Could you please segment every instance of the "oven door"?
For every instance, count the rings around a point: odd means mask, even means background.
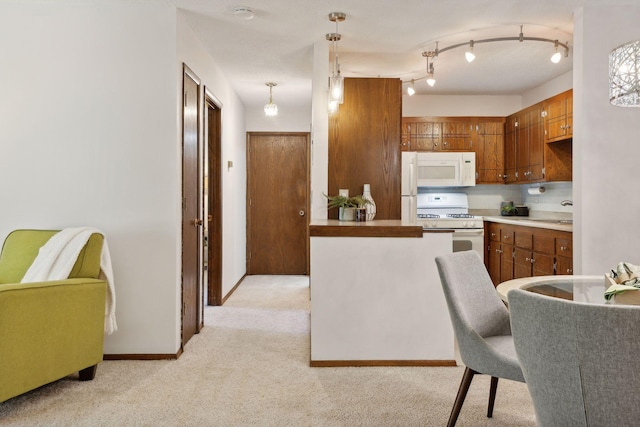
[[[484,229],[455,229],[452,236],[453,244],[453,252],[457,252],[470,250],[474,250],[479,253],[480,257],[484,259]]]

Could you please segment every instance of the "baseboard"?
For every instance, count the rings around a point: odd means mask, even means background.
[[[223,297],[221,304],[222,305],[226,302],[228,298],[232,295],[242,282],[247,276],[245,273],[241,278],[236,284],[228,293],[225,297]]]
[[[310,367],[389,367],[393,366],[406,367],[434,367],[438,366],[447,367],[454,367],[458,365],[455,360],[332,360],[328,361],[310,361]]]
[[[181,355],[184,349],[180,348],[178,352],[174,354],[103,354],[103,360],[177,360]]]

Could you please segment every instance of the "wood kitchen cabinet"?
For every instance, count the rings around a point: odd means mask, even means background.
[[[506,227],[502,227],[502,224],[494,223],[488,223],[488,231],[484,234],[488,235],[488,247],[486,255],[486,263],[492,281],[496,285],[504,281],[513,279],[514,263],[514,248],[513,244],[514,238],[514,232]]]
[[[476,184],[503,183],[504,165],[504,127],[505,119],[498,117],[403,117],[402,122],[402,133],[401,150],[406,151],[431,152],[436,151],[472,151],[476,153]]]
[[[518,114],[514,114],[507,117],[505,127],[504,169],[504,182],[508,184],[517,182],[516,151],[518,140]]]
[[[573,255],[572,244],[572,239],[566,236],[556,239],[555,253],[556,253],[557,264],[556,268],[557,274],[569,275],[573,274],[573,266],[572,259]]]
[[[473,143],[472,136],[475,132],[475,124],[470,120],[461,119],[463,120],[444,120],[441,125],[442,131],[442,139],[440,149],[442,151],[473,151]]]
[[[572,106],[573,104],[572,90],[568,90],[544,101],[545,127],[545,142],[552,142],[564,140],[572,138],[573,112]]]
[[[505,136],[504,131],[505,125],[504,120],[495,121],[480,122],[476,124],[476,134],[477,143],[475,146],[476,158],[477,184],[504,183],[505,145]]]
[[[544,143],[543,139],[544,125],[542,114],[543,109],[542,102],[532,106],[508,117],[506,123],[505,154],[505,183],[519,183],[538,182],[544,180],[544,158],[543,153]]]
[[[549,275],[572,274],[572,233],[570,232],[500,223],[486,222],[485,227],[487,238],[487,249],[485,263],[493,282],[496,286],[500,283],[513,278],[518,278]]]

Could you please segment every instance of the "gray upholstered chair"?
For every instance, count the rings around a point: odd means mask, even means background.
[[[511,331],[508,311],[498,295],[479,254],[474,251],[464,251],[436,257],[436,262],[462,360],[466,367],[447,426],[454,426],[456,422],[471,382],[475,374],[486,374],[492,376],[491,381],[487,417],[492,417],[498,378],[508,379],[523,382],[524,380],[515,351]]]
[[[640,307],[583,303],[545,296],[517,289],[509,292],[508,298],[515,345],[534,405],[537,421],[540,426],[637,426],[640,419],[640,370],[637,365],[640,355]]]

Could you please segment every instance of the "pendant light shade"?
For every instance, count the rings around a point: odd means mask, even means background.
[[[330,99],[332,102],[336,102],[341,105],[344,101],[344,79],[338,70],[337,74],[330,77]]]
[[[272,88],[278,84],[271,82],[268,83],[264,83],[269,87],[269,103],[265,105],[264,110],[266,116],[270,117],[277,116],[278,112],[278,108],[277,105],[273,103],[272,96]]]
[[[640,41],[633,41],[618,47],[611,51],[609,58],[609,96],[611,104],[622,107],[640,107]]]
[[[337,112],[337,107],[331,103],[333,103],[338,105],[344,103],[344,79],[340,71],[340,68],[338,52],[338,42],[341,38],[341,36],[338,32],[338,23],[344,21],[346,18],[346,14],[339,12],[333,12],[329,14],[329,20],[336,23],[336,32],[326,34],[326,39],[332,43],[334,52],[334,60],[332,66],[332,71],[329,80],[329,91],[330,113]]]

